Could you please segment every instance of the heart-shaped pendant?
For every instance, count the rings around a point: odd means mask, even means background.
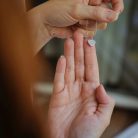
[[[89,46],[91,46],[91,47],[96,45],[96,41],[93,39],[89,40],[88,41]]]

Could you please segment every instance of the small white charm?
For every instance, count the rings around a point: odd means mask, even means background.
[[[88,41],[89,46],[91,46],[91,47],[96,45],[96,41],[93,39],[89,40]]]

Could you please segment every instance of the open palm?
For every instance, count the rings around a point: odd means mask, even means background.
[[[48,115],[48,119],[49,137],[52,138],[98,138],[103,132],[108,125],[110,121],[111,116],[114,105],[114,101],[107,95],[103,87],[99,82],[99,74],[95,47],[91,47],[88,45],[86,40],[84,40],[82,35],[76,32],[74,35],[74,40],[68,39],[65,43],[65,56],[60,57],[59,61],[58,61],[55,75],[54,84],[54,88],[50,104]]]

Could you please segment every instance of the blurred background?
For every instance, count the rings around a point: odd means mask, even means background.
[[[97,53],[100,71],[100,76],[101,82],[105,85],[108,92],[115,98],[116,102],[116,107],[112,119],[111,124],[106,131],[102,137],[103,138],[110,138],[114,137],[125,138],[134,138],[132,137],[138,138],[138,134],[136,135],[138,129],[138,124],[133,127],[137,128],[136,130],[129,127],[131,126],[138,121],[138,0],[124,0],[125,5],[125,9],[121,15],[118,21],[114,23],[108,25],[108,28],[104,31],[98,31],[95,37],[97,43],[96,48],[97,46]],[[48,106],[48,102],[52,91],[52,83],[54,75],[57,60],[58,60],[59,56],[63,54],[63,48],[64,40],[58,39],[53,39],[43,48],[39,54],[43,57],[43,62],[48,64],[48,68],[44,66],[41,71],[40,80],[36,85],[36,93],[39,97],[38,104],[39,102],[46,111]],[[46,1],[44,0],[35,0],[33,4],[34,7]],[[126,130],[126,128],[130,128],[130,129]],[[131,133],[129,132],[131,129]]]

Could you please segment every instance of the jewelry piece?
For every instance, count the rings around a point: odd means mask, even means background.
[[[89,20],[85,20],[85,25],[84,28],[86,29],[87,32],[90,28],[89,28],[90,26],[89,26],[89,22],[93,25],[91,26],[91,32],[93,32],[93,35],[96,35],[96,32],[97,32],[97,21],[93,20],[91,22]],[[96,45],[96,41],[92,38],[92,39],[88,38],[88,36],[87,36],[88,41],[87,41],[90,47],[91,46],[92,47]],[[81,24],[80,24],[81,25]],[[94,37],[94,36],[93,37]]]
[[[92,47],[96,45],[96,41],[93,39],[92,39],[88,40],[89,47],[90,45]]]
[[[96,41],[93,39],[88,39],[88,42],[89,46],[93,47],[94,46],[96,45]],[[95,30],[95,35],[97,31],[97,21],[92,21],[96,23],[94,23],[95,25],[93,27],[94,32]],[[88,21],[87,19],[86,30],[88,26]]]

